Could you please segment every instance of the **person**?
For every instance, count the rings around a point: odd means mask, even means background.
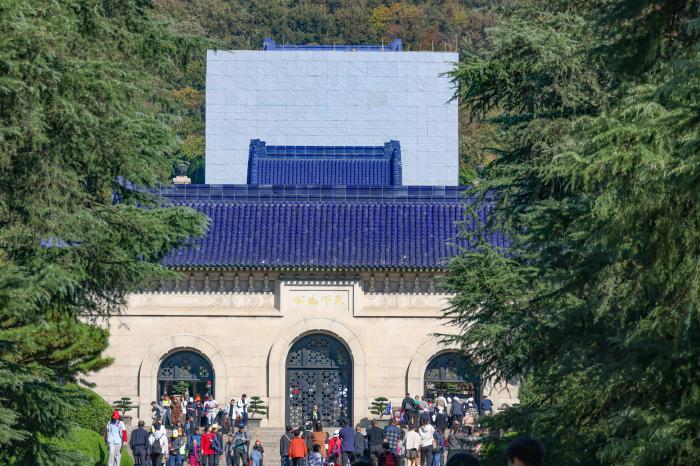
[[[168,466],[183,466],[184,456],[184,447],[186,446],[186,442],[184,438],[180,436],[178,431],[173,431],[169,449]]]
[[[196,405],[193,397],[189,397],[188,400],[187,404],[185,408],[186,416],[187,418],[192,420],[195,426],[199,426],[199,424],[196,420],[197,411],[196,409]]]
[[[189,437],[188,435],[188,445],[191,445],[193,442],[193,440],[196,440],[200,450],[200,455],[201,453],[201,443],[202,445],[201,435],[199,427],[195,427],[194,431],[193,432]]]
[[[448,419],[445,410],[438,408],[434,412],[432,419],[434,425],[436,429],[442,433],[444,432],[448,425]]]
[[[328,442],[328,448],[327,455],[329,463],[338,463],[341,461],[342,453],[342,442],[339,436],[339,430],[335,430],[332,437]]]
[[[506,449],[506,455],[508,459],[508,466],[543,466],[545,451],[542,443],[528,436],[521,436],[510,442]]]
[[[435,410],[445,412],[447,409],[447,402],[446,398],[442,395],[440,395],[436,398],[435,405]]]
[[[244,429],[245,427],[243,423],[238,426],[239,428],[234,437],[234,464],[237,466],[239,465],[239,459],[241,462],[241,466],[247,466],[249,457],[248,456],[248,450],[250,441],[249,437],[247,433]]]
[[[205,407],[207,414],[207,421],[208,425],[212,425],[216,422],[216,418],[219,410],[217,401],[213,397],[209,397],[205,403]]]
[[[214,456],[215,452],[212,446],[213,440],[215,436],[211,431],[209,426],[205,426],[204,431],[201,438],[201,446],[202,466],[217,466],[214,462]]]
[[[164,426],[158,421],[156,421],[151,428],[151,434],[149,437],[149,454],[151,462],[151,466],[162,466],[164,454],[168,449],[167,433]]]
[[[403,443],[406,453],[405,457],[406,457],[408,466],[418,466],[420,458],[421,437],[418,431],[419,427],[409,424]]]
[[[317,421],[314,426],[314,431],[312,435],[312,439],[313,445],[319,446],[319,452],[321,457],[326,459],[326,444],[328,440],[328,433],[323,430],[322,422]]]
[[[435,430],[433,435],[432,456],[432,466],[441,466],[444,455],[444,438],[442,434],[439,430]]]
[[[237,405],[237,409],[241,418],[241,422],[245,427],[248,422],[248,412],[249,404],[246,394],[242,394],[241,398],[240,398],[236,404]]]
[[[149,444],[149,433],[145,428],[145,421],[139,419],[138,423],[138,427],[132,431],[129,443],[134,459],[135,466],[145,466],[147,463],[147,452]]]
[[[391,418],[390,417],[388,426],[383,429],[383,438],[389,445],[390,450],[398,457],[399,453],[398,448],[400,444],[399,439],[400,441],[401,430],[395,425],[396,423],[395,419]]]
[[[119,466],[121,461],[121,453],[122,447],[126,440],[126,428],[124,424],[120,419],[119,411],[114,410],[111,419],[107,424],[105,432],[105,439],[108,449],[108,466]]]
[[[180,395],[175,395],[171,403],[172,422],[175,426],[182,421],[183,408],[183,404]]]
[[[313,404],[310,415],[310,420],[314,425],[321,420],[320,417],[320,413],[317,404]]]
[[[214,460],[213,464],[217,466],[219,465],[219,458],[223,451],[223,439],[219,424],[214,423],[211,427],[212,432],[214,435],[212,438],[212,448],[214,451]]]
[[[262,466],[263,456],[263,450],[259,440],[256,440],[250,456],[253,466]]]
[[[345,423],[345,427],[340,430],[339,435],[342,443],[341,446],[341,453],[342,465],[345,466],[353,462],[353,455],[355,443],[355,432],[348,419]]]
[[[470,446],[471,426],[461,426],[459,423],[455,422],[447,439],[447,445],[448,453],[447,462],[455,455],[464,452],[470,452]]]
[[[281,461],[281,466],[291,466],[291,463],[289,453],[289,449],[290,443],[292,439],[292,426],[286,426],[284,434],[280,438],[280,446],[279,450]]]
[[[165,394],[161,401],[162,413],[163,411],[162,419],[162,423],[166,428],[171,426],[172,422],[171,409],[171,401],[169,395]]]
[[[227,466],[233,466],[235,453],[234,452],[233,435],[229,434],[224,445],[224,458],[225,456]]]
[[[470,397],[467,401],[465,413],[465,424],[475,426],[478,422],[479,413],[475,403],[474,402],[474,398]]]
[[[431,466],[433,449],[433,435],[435,431],[434,427],[426,420],[425,420],[419,430],[420,440],[420,446],[421,466]]]
[[[371,425],[369,429],[367,429],[367,440],[370,457],[373,464],[376,465],[379,457],[384,451],[383,445],[384,441],[384,434],[383,429],[379,428],[376,420],[372,420]]]
[[[456,396],[452,398],[452,401],[450,415],[452,419],[452,422],[456,422],[461,423],[464,415],[464,413],[461,402],[457,396]]]
[[[308,451],[305,440],[301,436],[301,430],[296,430],[294,433],[294,438],[291,440],[289,448],[289,455],[293,466],[304,466],[304,460],[308,453]]]
[[[151,412],[152,412],[151,416],[153,423],[157,420],[162,418],[162,412],[160,406],[155,402],[157,401],[152,401],[151,404]]]
[[[354,461],[358,461],[365,456],[365,450],[367,450],[367,445],[365,437],[362,433],[359,425],[355,428],[354,447],[353,451],[354,457]]]
[[[194,433],[196,427],[194,422],[194,418],[189,416],[183,427],[184,434],[185,434],[188,440],[188,443],[190,443],[189,440],[190,436]]]
[[[420,415],[424,413],[425,411],[429,411],[429,409],[427,401],[423,400],[420,395],[415,395],[414,404],[418,405],[419,415]]]
[[[313,433],[311,430],[311,424],[309,421],[299,428],[302,432],[302,437],[306,443],[307,447],[307,451],[310,453],[313,448]]]
[[[410,393],[406,393],[405,399],[403,399],[401,407],[405,414],[406,424],[417,425],[419,412],[418,411],[418,407],[415,405],[414,400],[411,396]]]
[[[254,446],[254,448],[258,450],[259,451],[261,455],[260,459],[259,464],[258,466],[263,466],[264,462],[264,455],[265,457],[264,447],[260,439],[256,439]]]
[[[383,450],[378,457],[378,466],[398,466],[399,462],[398,463],[398,458],[394,452],[391,448],[389,442],[384,442],[382,445]]]
[[[196,413],[194,420],[195,424],[201,427],[205,424],[207,420],[204,416],[204,404],[201,397],[198,395],[194,397],[194,409]],[[201,448],[201,443],[200,446]]]
[[[484,395],[481,401],[481,414],[484,415],[489,416],[493,414],[493,403],[489,398],[487,395]]]
[[[200,462],[201,450],[198,439],[194,438],[191,443],[188,449],[189,466],[200,466]]]
[[[226,410],[226,415],[228,422],[228,433],[234,433],[236,427],[240,422],[240,414],[237,407],[237,402],[232,398],[229,403]]]
[[[479,462],[477,458],[473,455],[469,453],[462,452],[457,454],[450,458],[446,464],[446,466],[479,466]]]
[[[314,444],[313,451],[309,454],[308,461],[308,466],[323,466],[324,460],[323,456],[321,453],[321,449],[318,444]]]

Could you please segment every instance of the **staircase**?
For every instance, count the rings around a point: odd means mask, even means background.
[[[281,460],[279,454],[279,441],[281,436],[284,432],[284,428],[261,428],[259,429],[250,431],[249,435],[251,439],[251,443],[250,448],[252,448],[256,440],[260,440],[264,448],[265,453],[264,455],[263,466],[281,466]],[[219,466],[226,466],[226,459],[222,456],[219,462]]]

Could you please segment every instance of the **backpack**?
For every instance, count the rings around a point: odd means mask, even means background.
[[[391,452],[385,452],[380,455],[379,462],[379,464],[383,466],[397,466],[396,456]]]
[[[150,448],[151,455],[152,454],[162,454],[162,448],[160,443],[160,439],[162,436],[161,434],[161,437],[156,437],[154,432],[152,435],[154,439],[153,443],[151,443]]]

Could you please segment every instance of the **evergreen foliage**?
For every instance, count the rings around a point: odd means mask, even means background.
[[[371,413],[377,415],[381,418],[386,414],[386,410],[388,405],[388,398],[384,397],[377,397],[371,402],[370,411]]]
[[[176,103],[169,95],[163,78],[186,61],[181,54],[187,43],[153,20],[147,1],[135,0],[43,0],[31,2],[10,0],[0,3],[0,253],[0,464],[16,465],[80,465],[77,453],[58,440],[68,434],[71,421],[69,411],[84,398],[68,384],[111,363],[100,355],[107,346],[108,332],[93,324],[98,317],[116,314],[124,303],[126,293],[167,272],[158,263],[163,254],[203,231],[204,221],[191,210],[164,208],[157,199],[126,190],[119,177],[147,186],[170,177],[175,140],[171,126]]]
[[[493,426],[532,434],[547,442],[547,465],[684,465],[700,463],[700,285],[700,212],[697,201],[700,166],[700,59],[693,29],[698,2],[589,2],[560,8],[557,3],[517,9],[492,34],[486,54],[470,56],[453,72],[460,100],[469,111],[496,124],[499,157],[486,168],[474,195],[498,194],[490,225],[509,234],[509,250],[495,250],[476,234],[477,251],[463,253],[451,262],[447,286],[457,294],[445,316],[462,329],[461,335],[445,338],[460,345],[479,366],[480,375],[505,381],[517,378],[522,381],[521,404],[485,421]],[[642,40],[630,42],[629,28]]]
[[[266,415],[268,410],[261,398],[258,396],[251,396],[250,401],[250,413],[253,415],[257,414]]]

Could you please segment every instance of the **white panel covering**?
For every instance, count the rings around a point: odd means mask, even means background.
[[[457,103],[451,100],[453,89],[447,77],[440,75],[451,69],[459,56],[455,53],[429,52],[344,52],[322,51],[209,51],[207,59],[206,88],[206,184],[245,184],[249,143],[251,139],[261,139],[272,145],[341,145],[374,146],[393,139],[401,142],[404,185],[456,185],[458,180],[458,122]]]

